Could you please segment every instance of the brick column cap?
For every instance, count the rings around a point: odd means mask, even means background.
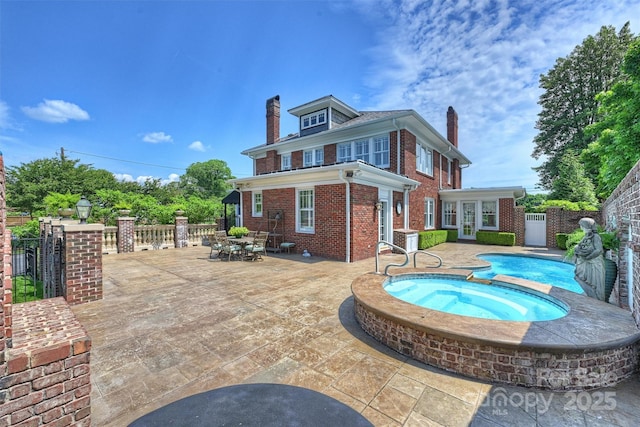
[[[105,226],[102,224],[82,224],[76,223],[72,224],[62,223],[62,227],[64,232],[81,232],[98,231],[103,232]]]

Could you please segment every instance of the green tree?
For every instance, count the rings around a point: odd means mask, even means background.
[[[540,86],[544,91],[538,102],[542,108],[535,127],[540,131],[534,139],[535,147],[532,156],[537,159],[545,155],[547,159],[543,164],[535,169],[539,174],[541,187],[548,190],[552,189],[553,182],[558,174],[562,157],[568,149],[579,153],[594,140],[593,136],[585,134],[585,128],[598,120],[598,112],[599,100],[595,97],[600,92],[609,90],[621,77],[620,67],[625,53],[634,39],[628,21],[617,34],[613,26],[603,26],[595,36],[589,36],[565,58],[559,58],[553,68],[546,74],[540,76]],[[595,179],[597,171],[588,169],[587,175],[591,180]]]
[[[547,200],[548,196],[542,192],[537,194],[528,194],[523,198],[516,201],[517,206],[525,206],[525,212],[536,212],[535,208],[543,203]]]
[[[180,187],[184,192],[185,196],[195,195],[205,199],[213,197],[223,198],[231,188],[227,181],[234,178],[229,167],[223,160],[212,159],[205,162],[197,162],[190,165],[187,169],[185,174],[180,177]]]
[[[598,95],[598,99],[601,103],[602,120],[586,128],[588,134],[597,136],[596,141],[589,146],[589,151],[595,157],[600,159],[599,172],[597,181],[599,194],[603,198],[607,198],[640,158],[640,39],[632,43],[624,59],[622,69],[628,79],[616,83],[611,90]]]
[[[108,171],[94,169],[91,165],[79,164],[79,160],[73,160],[55,157],[47,159],[40,159],[7,169],[6,179],[7,189],[7,205],[29,213],[43,213],[46,207],[44,201],[45,197],[51,193],[59,193],[64,194],[68,193],[85,195],[88,197],[100,188],[114,188],[118,185],[115,177]]]
[[[584,167],[580,161],[578,155],[572,150],[567,150],[559,161],[559,170],[558,175],[552,184],[552,191],[549,195],[549,199],[562,200],[566,200],[574,202],[585,202],[593,205],[597,204],[597,199],[595,195],[594,186],[590,179],[586,177]]]

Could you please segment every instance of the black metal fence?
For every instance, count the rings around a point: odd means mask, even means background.
[[[21,238],[12,240],[12,303],[19,303],[64,295],[62,239],[59,235],[51,235],[41,238]]]

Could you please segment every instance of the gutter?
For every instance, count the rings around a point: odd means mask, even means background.
[[[339,177],[340,181],[344,182],[346,186],[345,198],[346,198],[345,204],[346,220],[346,230],[345,234],[346,238],[346,257],[345,262],[350,264],[350,244],[351,240],[350,217],[350,182],[345,178],[344,173],[344,169],[339,170]]]

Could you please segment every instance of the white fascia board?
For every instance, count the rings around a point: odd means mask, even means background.
[[[258,190],[308,186],[313,185],[323,185],[344,183],[343,178],[354,183],[387,188],[402,191],[406,188],[415,189],[420,182],[375,167],[361,162],[357,161],[327,166],[316,167],[272,173],[245,178],[234,179],[229,181],[235,188],[242,190]]]
[[[441,200],[446,201],[473,200],[487,199],[491,200],[503,198],[513,198],[518,199],[526,195],[526,191],[524,187],[492,187],[488,188],[457,189],[451,190],[440,190],[439,193]]]

